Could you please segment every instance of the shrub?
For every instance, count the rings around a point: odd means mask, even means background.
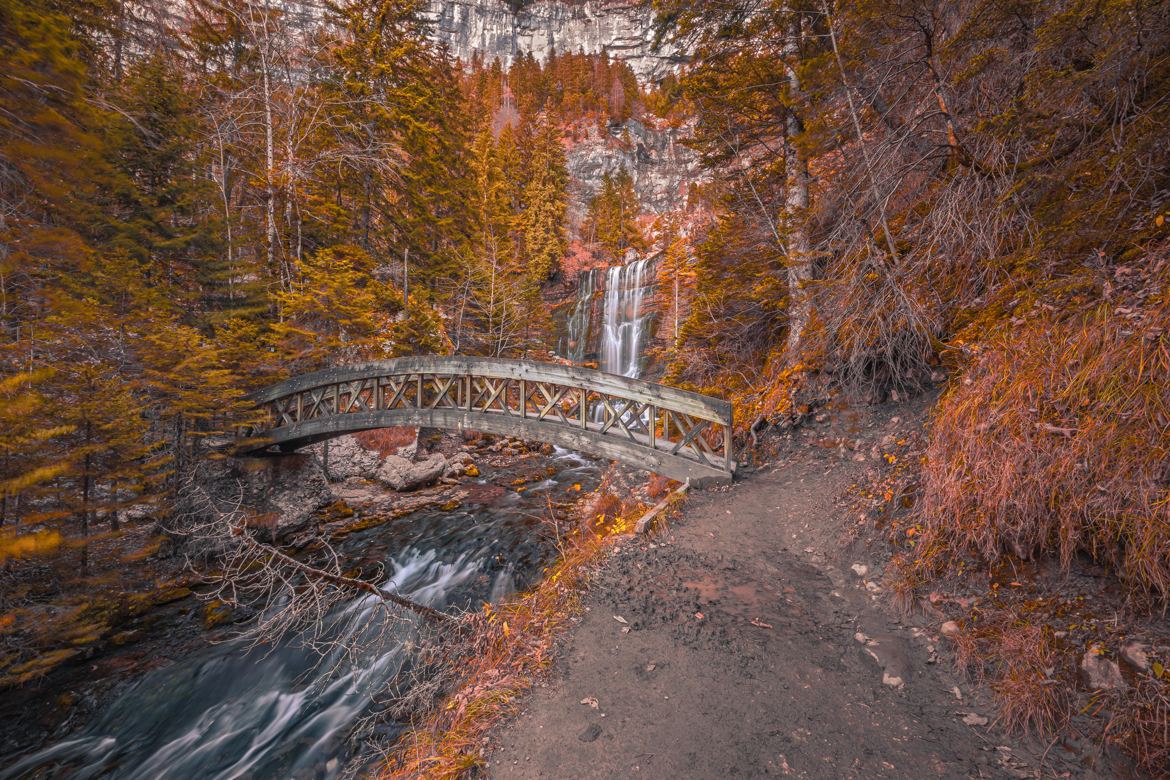
[[[418,429],[405,427],[391,427],[355,433],[355,438],[366,448],[376,451],[383,456],[396,455],[399,449],[409,446],[415,442]]]
[[[1055,551],[1066,567],[1080,550],[1113,567],[1137,596],[1155,595],[1164,605],[1170,596],[1170,306],[1164,301],[1139,318],[1130,310],[1105,308],[1065,319],[1050,311],[986,339],[965,372],[941,400],[930,428],[924,479],[923,516],[925,531],[922,547],[938,563],[955,552],[974,553],[992,562],[1008,551],[1024,558]]]
[[[1072,692],[1052,628],[1039,625],[1011,609],[986,612],[965,621],[961,632],[955,639],[956,664],[980,682],[990,684],[998,712],[997,722],[1012,733],[1052,734],[1064,727],[1072,712]]]

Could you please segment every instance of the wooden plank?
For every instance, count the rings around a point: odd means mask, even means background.
[[[634,533],[640,535],[646,533],[651,523],[677,501],[682,499],[687,492],[690,486],[690,482],[685,482],[680,487],[673,491],[640,518],[635,525]]]

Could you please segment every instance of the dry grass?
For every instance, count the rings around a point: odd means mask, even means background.
[[[1066,670],[1061,668],[1061,653],[1051,627],[1038,625],[1009,611],[997,611],[980,616],[981,620],[967,622],[955,640],[956,664],[980,682],[990,684],[998,711],[997,722],[1010,732],[1021,733],[1052,734],[1064,727],[1072,713],[1073,689]]]
[[[923,517],[925,528],[922,550],[933,550],[936,566],[957,553],[973,553],[993,562],[1010,552],[1024,559],[1054,551],[1066,566],[1081,549],[1114,568],[1137,598],[1166,604],[1170,596],[1170,306],[1165,302],[1137,319],[1105,306],[1088,314],[1063,319],[1050,312],[1003,330],[983,342],[965,374],[941,400],[931,427],[924,478]]]
[[[1105,729],[1105,738],[1119,744],[1136,759],[1139,765],[1154,777],[1170,777],[1170,680],[1161,680],[1143,676],[1133,688],[1113,694],[1102,703],[1114,712]]]
[[[555,640],[580,608],[580,597],[593,564],[616,537],[629,532],[631,525],[618,497],[603,489],[587,506],[582,525],[564,540],[562,558],[533,590],[470,617],[466,641],[459,650],[456,679],[445,687],[455,693],[432,704],[442,704],[413,722],[391,752],[382,778],[457,778],[484,765],[487,737],[492,728],[515,712],[517,699],[548,671]],[[441,661],[450,670],[452,660],[449,655]]]
[[[647,496],[651,499],[659,499],[676,489],[679,484],[677,481],[655,474],[651,474],[646,490]]]
[[[1071,714],[1072,691],[1067,682],[1056,677],[1060,656],[1051,628],[1021,622],[1005,626],[999,633],[995,650],[998,667],[991,685],[999,711],[998,722],[1008,730],[1019,733],[1049,734],[1061,729]]]

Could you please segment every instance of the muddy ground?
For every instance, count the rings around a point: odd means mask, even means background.
[[[948,640],[939,636],[937,616],[895,611],[875,575],[884,563],[878,546],[856,533],[855,486],[872,478],[883,453],[867,452],[870,445],[899,440],[923,420],[924,403],[914,409],[866,411],[848,421],[857,444],[846,452],[821,445],[826,436],[814,426],[782,443],[778,457],[726,490],[694,494],[671,527],[622,545],[603,565],[586,600],[588,610],[565,642],[551,679],[525,700],[521,714],[491,739],[489,773],[497,778],[711,778],[784,776],[818,778],[1126,777],[1132,774],[1122,757],[1085,741],[1012,738],[997,729],[988,692],[955,670]]]

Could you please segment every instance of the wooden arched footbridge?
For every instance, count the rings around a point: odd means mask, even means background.
[[[549,443],[619,461],[678,480],[730,482],[736,470],[732,440],[733,413],[731,403],[674,388],[585,369],[533,362],[462,357],[415,357],[330,369],[297,377],[252,394],[249,399],[268,412],[262,424],[244,432],[235,444],[239,454],[258,454],[279,449],[284,452],[350,433],[392,426],[418,426],[483,432]]]

